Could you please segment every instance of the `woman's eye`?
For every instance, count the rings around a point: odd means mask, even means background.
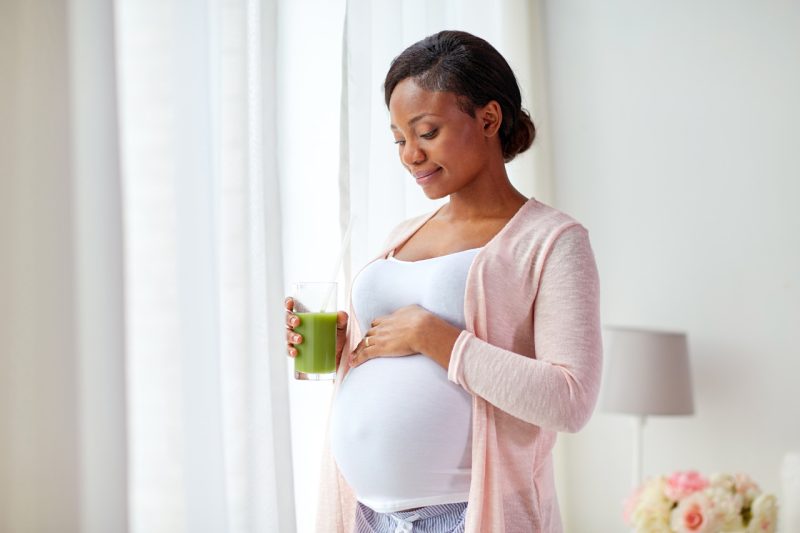
[[[436,135],[438,131],[437,129],[434,129],[430,131],[420,135],[422,137],[426,139],[432,139]]]
[[[403,139],[399,140],[395,140],[394,143],[395,144],[399,146],[403,146],[405,144],[405,140],[401,140]]]

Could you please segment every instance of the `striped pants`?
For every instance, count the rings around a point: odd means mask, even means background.
[[[403,511],[392,513],[379,513],[364,505],[359,502],[356,513],[355,533],[463,533],[465,529],[465,522],[467,502],[428,506],[410,511]]]

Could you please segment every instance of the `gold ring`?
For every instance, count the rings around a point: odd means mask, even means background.
[[[365,346],[368,347],[370,346],[370,338],[369,336],[365,336],[364,341],[365,339]]]

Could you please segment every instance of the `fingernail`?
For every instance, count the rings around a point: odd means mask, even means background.
[[[291,325],[293,326],[297,326],[299,321],[297,317],[292,317],[290,320]]]
[[[293,334],[293,341],[296,343],[300,342],[300,335],[295,334],[294,336]]]

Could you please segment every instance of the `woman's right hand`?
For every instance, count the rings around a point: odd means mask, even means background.
[[[285,301],[286,314],[287,344],[287,351],[289,356],[293,358],[297,356],[297,348],[294,346],[303,342],[302,336],[293,330],[300,324],[300,317],[293,313],[294,307],[294,302],[293,298],[289,297]],[[345,343],[348,320],[348,314],[343,311],[338,311],[337,319],[336,344],[336,361],[338,366]]]

